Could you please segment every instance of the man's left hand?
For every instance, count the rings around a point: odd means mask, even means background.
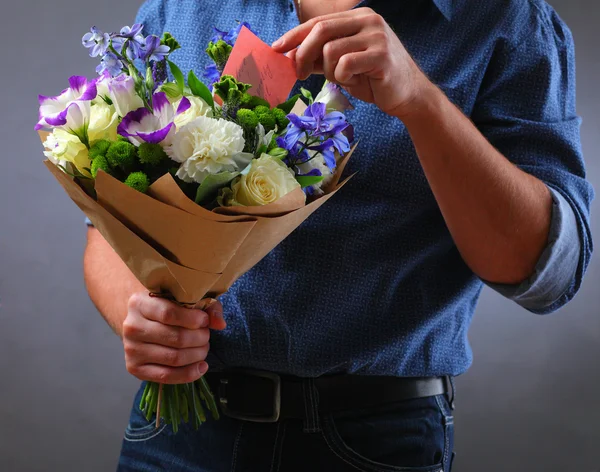
[[[420,97],[425,85],[430,84],[404,47],[399,39],[382,17],[369,8],[358,9],[314,18],[288,32],[272,45],[275,50],[282,53],[289,52],[288,56],[295,60],[298,79],[302,80],[314,73],[323,74],[330,81],[342,86],[353,96],[363,101],[376,104],[382,111],[394,116],[403,117]]]

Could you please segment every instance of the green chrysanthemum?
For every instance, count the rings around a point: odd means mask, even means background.
[[[93,178],[97,178],[97,174],[99,169],[100,169],[109,174],[113,173],[106,157],[102,155],[98,155],[92,162],[90,170]]]
[[[89,156],[91,160],[94,160],[96,157],[101,156],[105,157],[108,150],[113,142],[103,139],[97,141],[92,144],[89,151]]]
[[[127,142],[117,141],[119,142],[112,143],[106,154],[107,161],[111,166],[120,168],[126,172],[130,172],[135,168],[137,156],[136,147],[132,144]]]
[[[252,110],[246,109],[240,109],[237,114],[237,118],[239,123],[244,129],[249,130],[254,130],[258,126],[259,120],[256,114]]]
[[[169,158],[163,149],[159,144],[146,143],[142,143],[138,149],[138,154],[140,162],[149,166],[155,167],[161,164],[165,160]]]
[[[145,173],[141,172],[132,172],[127,178],[124,183],[128,186],[142,193],[146,193],[149,187],[150,183],[148,177]]]

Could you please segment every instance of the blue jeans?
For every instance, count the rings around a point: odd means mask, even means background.
[[[163,425],[156,431],[153,423],[149,424],[138,407],[143,388],[137,394],[124,439],[118,468],[120,472],[162,471],[177,472],[343,472],[347,471],[384,472],[450,472],[453,446],[453,417],[447,398],[443,395],[399,402],[375,408],[361,409],[331,414],[320,414],[310,400],[306,402],[307,420],[283,420],[277,423],[252,423],[224,417],[217,421],[209,420],[196,431],[189,425],[183,425],[176,435],[169,426]]]

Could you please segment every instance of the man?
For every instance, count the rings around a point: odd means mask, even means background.
[[[466,371],[472,360],[466,334],[483,282],[535,313],[551,313],[567,303],[577,292],[592,252],[588,210],[594,192],[585,178],[576,111],[573,40],[567,27],[544,1],[399,0],[395,1],[311,0],[228,0],[148,0],[137,17],[148,33],[171,32],[184,46],[173,58],[184,69],[202,71],[207,61],[203,50],[215,26],[227,30],[238,20],[248,21],[264,40],[295,60],[298,77],[315,93],[326,78],[345,87],[357,109],[348,115],[361,142],[349,165],[349,172],[359,171],[350,184],[237,283],[220,301],[206,311],[183,309],[167,301],[151,299],[95,229],[90,229],[84,271],[91,299],[124,342],[128,370],[140,379],[168,383],[190,382],[205,374],[220,397],[226,414],[220,421],[209,421],[196,432],[186,426],[176,435],[163,425],[157,430],[144,420],[135,402],[123,445],[119,470],[220,471],[450,471],[453,454],[453,393],[449,379]]]

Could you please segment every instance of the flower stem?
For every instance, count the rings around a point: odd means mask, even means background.
[[[160,384],[158,390],[157,404],[156,419],[156,423],[155,425],[157,429],[160,427],[161,407],[163,392],[163,384]]]

